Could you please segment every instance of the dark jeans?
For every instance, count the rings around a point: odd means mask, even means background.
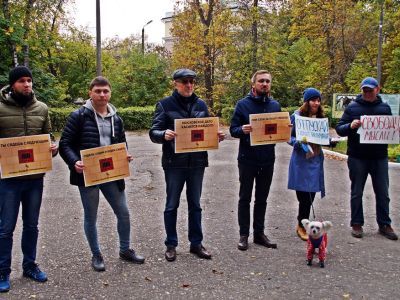
[[[297,217],[299,226],[303,227],[302,223],[300,222],[304,219],[309,219],[310,212],[311,206],[314,201],[316,193],[314,192],[310,192],[296,191],[296,193],[299,204],[298,216]]]
[[[349,174],[351,182],[351,226],[355,224],[364,225],[364,220],[362,198],[366,180],[369,174],[370,174],[375,195],[376,201],[376,219],[379,226],[392,224],[389,215],[389,204],[390,200],[388,192],[389,185],[388,164],[388,159],[367,160],[354,158],[349,156],[348,161]]]
[[[165,169],[166,193],[167,193],[166,204],[164,214],[164,219],[166,234],[167,236],[165,242],[166,246],[178,246],[178,239],[176,227],[177,219],[177,211],[179,206],[181,193],[186,182],[186,194],[188,205],[188,226],[189,224],[188,238],[192,246],[196,246],[200,245],[203,239],[201,220],[201,214],[202,210],[200,205],[200,201],[202,189],[202,185],[205,168],[201,167],[202,168],[195,168]]]
[[[11,270],[11,259],[13,240],[13,235],[18,217],[20,204],[22,204],[22,218],[23,224],[21,244],[23,255],[23,269],[36,261],[36,252],[38,236],[38,221],[42,199],[43,185],[43,178],[39,179],[26,180],[14,179],[4,179],[0,180],[0,273],[10,274]]]
[[[274,165],[263,167],[258,167],[241,164],[239,164],[239,177],[240,185],[238,209],[238,218],[240,231],[240,235],[249,235],[250,227],[250,205],[254,181],[255,181],[255,198],[253,216],[253,224],[254,234],[263,233],[265,228],[264,223],[267,204],[267,200],[273,175]]]

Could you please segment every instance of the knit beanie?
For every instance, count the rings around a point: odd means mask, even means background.
[[[30,77],[32,80],[32,74],[30,70],[27,67],[23,66],[18,66],[14,68],[9,72],[9,84],[11,88],[15,82],[22,77]]]
[[[306,88],[303,93],[303,99],[305,103],[311,99],[316,98],[320,98],[321,100],[321,92],[314,88]]]

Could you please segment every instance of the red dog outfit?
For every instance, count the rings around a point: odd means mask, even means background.
[[[326,256],[327,239],[327,235],[326,233],[318,239],[313,239],[309,236],[308,240],[307,241],[307,258],[308,260],[312,260],[315,249],[319,249],[319,253],[318,258],[319,256],[319,261],[322,262],[325,260]]]

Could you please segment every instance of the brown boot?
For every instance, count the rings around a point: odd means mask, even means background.
[[[296,230],[297,235],[302,239],[300,240],[307,241],[308,239],[308,235],[304,227],[302,227],[299,225],[297,225]]]

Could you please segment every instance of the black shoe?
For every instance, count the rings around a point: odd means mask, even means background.
[[[241,238],[240,239],[237,246],[238,249],[244,251],[248,249],[248,236],[244,235],[243,235],[239,237]]]
[[[201,245],[197,245],[199,246],[191,246],[190,248],[190,252],[196,254],[199,258],[206,259],[211,259],[211,254]]]
[[[95,271],[100,272],[105,271],[105,266],[103,258],[101,254],[97,254],[99,255],[93,255],[92,258],[92,266]]]
[[[381,225],[383,226],[379,226],[379,233],[385,237],[391,240],[398,240],[398,236],[397,235],[394,231],[390,225]]]
[[[276,243],[272,243],[264,233],[259,233],[261,234],[254,234],[254,243],[257,244],[264,246],[268,248],[277,248],[277,244]]]
[[[119,253],[120,259],[131,262],[137,264],[142,264],[145,262],[145,258],[139,255],[135,254],[135,251],[131,249],[129,249],[127,250]]]
[[[167,248],[165,252],[165,259],[170,262],[175,261],[176,259],[176,247],[172,246],[167,246]]]
[[[356,238],[362,238],[363,236],[363,230],[362,225],[358,224],[353,224],[352,226],[351,235]]]
[[[33,263],[23,268],[23,276],[31,279],[38,282],[46,282],[48,279],[47,275],[45,272],[41,271],[38,265],[39,264]]]

